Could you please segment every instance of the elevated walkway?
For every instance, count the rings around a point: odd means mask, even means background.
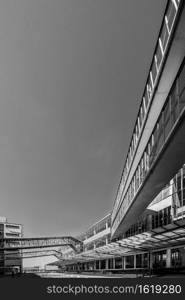
[[[177,6],[176,14],[174,14],[173,29],[166,40],[166,45],[163,51],[163,57],[158,76],[151,92],[150,104],[143,122],[138,142],[133,154],[124,184],[120,183],[118,195],[114,205],[111,221],[111,238],[114,239],[122,235],[141,214],[148,205],[175,174],[185,161],[185,142],[184,138],[185,126],[185,68],[184,64],[185,50],[185,10],[184,1],[178,1],[179,6]],[[168,3],[159,37],[155,51],[159,48],[163,39],[164,31],[169,21],[168,10],[168,6],[175,6],[176,1],[168,1]],[[152,70],[149,77],[152,77]],[[154,58],[157,56],[156,51]]]

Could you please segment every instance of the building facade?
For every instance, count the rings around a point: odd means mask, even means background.
[[[3,250],[4,244],[3,240],[2,242],[1,240],[1,245],[2,249],[0,253],[0,271],[1,273],[5,273],[12,272],[13,269],[17,271],[17,272],[21,272],[22,270],[22,263],[21,250]],[[1,217],[0,220],[0,240],[2,239],[21,238],[23,235],[23,229],[22,225],[13,223],[9,223],[5,217]],[[13,242],[16,243],[18,242]]]
[[[101,220],[93,225],[84,233],[77,237],[83,241],[84,247],[83,252],[79,254],[75,254],[71,249],[64,251],[63,256],[63,263],[60,264],[65,266],[67,271],[89,272],[93,271],[114,272],[136,272],[151,271],[155,273],[168,271],[173,272],[185,271],[185,164],[154,199],[136,222],[133,222],[132,226],[121,236],[115,240],[111,240],[110,236],[111,228],[111,214],[109,214]]]
[[[110,214],[92,226],[78,238],[82,240],[84,245],[83,252],[78,254],[68,249],[64,251],[62,264],[69,271],[92,271],[127,272],[147,270],[154,272],[185,270],[185,141],[184,137],[185,127],[185,2],[181,0],[168,0],[167,3],[147,79],[125,162],[112,210]]]

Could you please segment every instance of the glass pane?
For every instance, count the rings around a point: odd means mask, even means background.
[[[153,268],[159,268],[166,267],[166,250],[162,251],[160,251],[153,254]]]
[[[185,64],[184,66],[180,73],[179,78],[179,95],[180,93],[180,96],[183,91],[185,87]]]
[[[100,267],[101,269],[105,269],[106,267],[106,261],[105,260],[101,260],[100,263]]]
[[[108,267],[109,269],[113,269],[113,259],[109,259],[108,262]]]
[[[178,79],[179,87],[179,98],[180,96],[179,106],[180,112],[181,112],[185,105],[185,64],[179,76],[179,81]]]
[[[144,253],[143,256],[143,267],[146,268],[148,267],[149,262],[149,258],[148,253]]]
[[[158,126],[155,126],[155,128],[153,134],[153,138],[154,142],[151,148],[151,158],[155,159],[156,158],[157,142],[158,130]]]
[[[122,258],[121,257],[119,258],[115,258],[115,269],[122,269]]]
[[[171,95],[171,121],[172,125],[171,123],[172,127],[173,125],[176,121],[178,117],[179,113],[179,106],[177,92],[176,84],[175,84],[172,90]]]
[[[130,256],[126,256],[125,259],[125,266],[126,270],[128,268],[134,268],[134,256],[132,255]]]
[[[163,113],[164,119],[164,129],[165,141],[171,129],[171,125],[170,114],[170,100],[168,97],[168,100],[164,109],[164,115]]]
[[[136,268],[142,268],[142,254],[138,254],[137,256],[136,254]]]
[[[179,101],[179,108],[180,112],[184,109],[185,105],[185,88],[184,91],[181,93]]]
[[[158,122],[157,131],[157,135],[156,150],[156,155],[158,155],[160,151],[162,146],[163,146],[164,142],[164,134],[163,119],[161,114],[159,121]]]

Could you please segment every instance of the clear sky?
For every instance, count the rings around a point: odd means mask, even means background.
[[[166,3],[165,0],[0,0],[0,215],[7,217],[9,221],[24,224],[24,236],[61,236],[66,234],[73,235],[79,234],[111,210],[115,197],[130,139],[147,76]]]

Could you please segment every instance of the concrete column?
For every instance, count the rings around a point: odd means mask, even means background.
[[[169,268],[171,267],[171,249],[168,248],[166,252],[167,256],[166,257],[166,267]]]
[[[99,260],[99,269],[101,269],[101,260]]]
[[[115,269],[115,258],[113,258],[113,269]]]
[[[121,258],[122,260],[121,268],[124,269],[124,262],[123,257]]]
[[[125,257],[122,257],[122,262],[123,268],[125,271]]]
[[[136,255],[134,255],[134,269],[136,269]]]
[[[153,256],[152,252],[149,252],[149,268],[152,269],[153,269]]]
[[[95,271],[96,267],[96,261],[94,261],[94,266],[93,268]]]
[[[184,268],[185,264],[185,251],[184,247],[182,248],[180,248],[180,253],[182,261],[182,265]]]
[[[109,269],[109,265],[108,265],[109,263],[109,259],[106,259],[106,269]]]
[[[149,224],[147,224],[149,232],[151,229],[152,231],[152,215],[148,215],[147,218],[147,223]]]

